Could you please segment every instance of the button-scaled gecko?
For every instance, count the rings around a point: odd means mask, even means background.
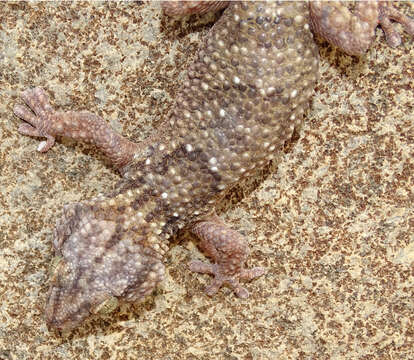
[[[135,302],[150,294],[163,279],[165,271],[163,259],[169,247],[169,239],[181,228],[187,228],[199,237],[201,248],[214,260],[213,265],[194,260],[189,264],[192,271],[211,274],[215,277],[206,291],[211,296],[224,284],[231,287],[237,296],[246,298],[248,293],[239,280],[251,280],[266,272],[260,267],[248,269],[244,267],[248,252],[247,243],[241,234],[231,229],[215,215],[214,209],[224,192],[274,158],[301,123],[310,101],[318,75],[318,50],[313,37],[317,33],[349,54],[360,55],[369,47],[378,23],[382,26],[390,46],[398,46],[401,38],[389,20],[398,21],[410,35],[414,35],[414,21],[399,12],[386,2],[372,1],[357,2],[352,14],[341,2],[272,1],[268,2],[192,2],[166,2],[162,5],[168,14],[194,13],[227,7],[220,19],[212,28],[195,62],[189,69],[171,114],[149,138],[140,144],[135,144],[118,134],[100,117],[85,111],[58,112],[53,109],[44,90],[36,88],[23,91],[22,98],[27,106],[16,105],[14,113],[25,121],[18,130],[24,135],[46,137],[37,150],[44,152],[50,149],[56,137],[61,135],[95,144],[105,153],[123,176],[115,191],[97,198],[65,206],[62,217],[57,222],[53,243],[56,254],[46,309],[46,319],[49,326],[58,329],[73,329],[90,314],[113,309],[119,301]]]

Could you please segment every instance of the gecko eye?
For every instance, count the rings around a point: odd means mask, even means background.
[[[64,260],[62,256],[54,256],[52,260],[49,265],[49,269],[48,270],[49,276],[53,278],[55,274],[59,271],[58,269],[63,266],[64,262]]]
[[[103,315],[107,315],[113,312],[118,306],[119,302],[116,296],[108,296],[105,300],[96,306],[91,312],[95,314]]]

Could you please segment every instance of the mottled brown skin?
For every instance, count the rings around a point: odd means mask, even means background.
[[[54,263],[46,315],[48,325],[57,329],[72,329],[92,313],[110,310],[117,306],[115,300],[136,301],[150,294],[164,276],[163,256],[168,249],[168,239],[181,228],[187,227],[199,237],[201,246],[216,263],[212,265],[196,261],[190,262],[190,269],[197,272],[210,273],[216,277],[206,291],[211,296],[224,284],[232,287],[238,296],[247,298],[248,292],[239,284],[239,280],[250,280],[263,274],[264,268],[245,269],[244,265],[248,252],[247,243],[240,234],[229,228],[214,215],[214,206],[225,191],[276,156],[301,122],[309,103],[318,74],[318,52],[310,27],[350,54],[359,54],[368,48],[379,21],[383,26],[391,46],[399,45],[398,37],[389,22],[389,18],[401,22],[410,34],[414,34],[414,22],[386,5],[374,1],[357,4],[355,17],[339,3],[308,2],[231,2],[219,21],[213,27],[196,61],[190,68],[171,115],[149,139],[137,145],[115,133],[100,117],[86,112],[55,112],[50,105],[45,92],[38,88],[25,91],[22,97],[27,106],[16,106],[14,113],[25,121],[18,130],[25,135],[46,137],[47,141],[40,144],[39,151],[46,151],[53,145],[55,136],[63,135],[94,143],[105,152],[123,176],[115,191],[95,199],[65,206],[63,216],[57,223],[53,243],[58,260]],[[191,2],[188,12],[206,11],[211,7],[215,9],[225,6],[228,2],[197,4]],[[169,13],[186,12],[185,5],[163,3]]]

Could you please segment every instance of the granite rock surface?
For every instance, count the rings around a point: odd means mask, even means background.
[[[169,253],[167,279],[152,297],[142,304],[124,306],[112,316],[92,319],[73,332],[61,336],[48,332],[43,316],[48,283],[48,268],[52,255],[51,238],[54,226],[64,204],[92,197],[111,188],[119,177],[95,148],[61,138],[47,154],[35,152],[39,140],[19,135],[17,129],[20,121],[11,113],[21,91],[29,87],[42,86],[49,92],[53,104],[62,109],[87,109],[102,116],[121,133],[136,141],[144,139],[168,113],[182,77],[217,15],[170,19],[162,14],[157,3],[125,2],[1,2],[0,10],[0,359],[414,359],[414,174],[414,42],[404,35],[403,45],[396,49],[387,48],[379,28],[375,45],[360,59],[347,56],[320,41],[321,77],[299,139],[287,145],[281,160],[258,180],[254,190],[237,192],[238,202],[222,213],[223,218],[246,235],[251,245],[250,265],[268,267],[268,274],[246,286],[252,294],[248,301],[235,298],[230,289],[223,289],[211,300],[202,291],[211,278],[190,273],[186,266],[187,261],[202,257],[195,244],[182,237]],[[409,14],[414,15],[414,5],[406,3],[398,6]]]

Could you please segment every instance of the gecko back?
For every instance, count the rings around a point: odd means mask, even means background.
[[[278,154],[286,140],[290,138],[294,130],[301,122],[317,79],[318,61],[318,51],[308,24],[308,6],[306,2],[278,3],[243,2],[230,4],[220,19],[214,26],[197,60],[189,69],[188,76],[179,94],[171,117],[151,139],[148,145],[125,170],[125,179],[114,195],[123,194],[128,191],[143,193],[151,193],[151,197],[140,203],[151,202],[151,219],[158,218],[162,233],[170,235],[179,227],[189,223],[210,211],[218,194],[230,187],[253,170],[262,167]]]

